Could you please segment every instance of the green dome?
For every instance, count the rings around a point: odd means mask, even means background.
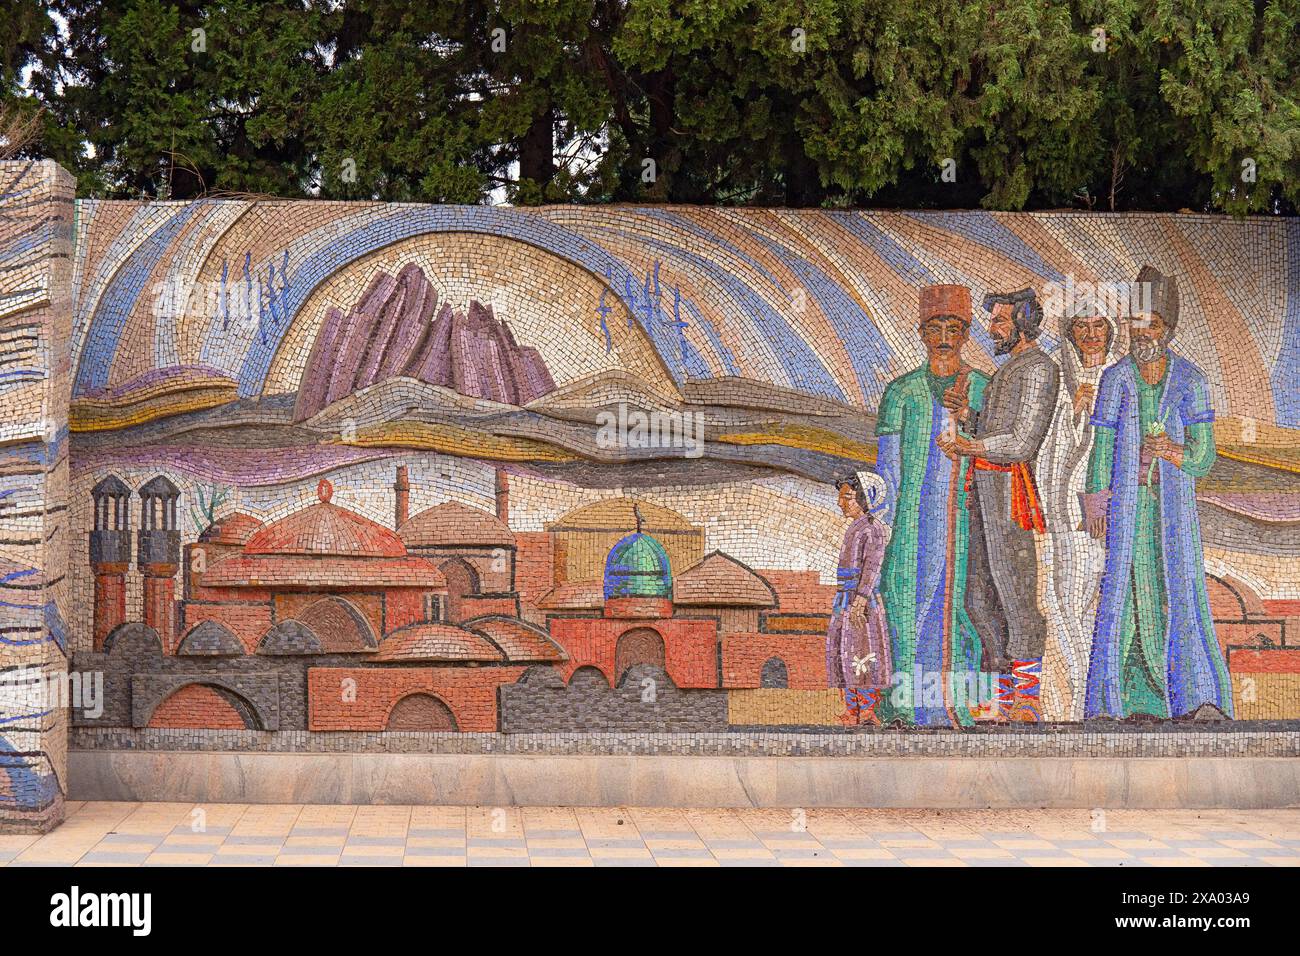
[[[644,533],[636,532],[623,538],[614,545],[605,561],[604,594],[606,599],[624,597],[639,597],[672,598],[672,582],[669,558],[663,546],[654,538]]]

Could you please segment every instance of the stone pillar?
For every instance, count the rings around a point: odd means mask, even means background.
[[[125,621],[126,605],[126,589],[125,576],[130,564],[92,565],[94,576],[93,647],[96,652],[102,652],[108,635]]]
[[[65,690],[68,665],[66,628],[68,548],[67,437],[70,376],[71,285],[75,185],[72,176],[52,162],[0,161],[0,278],[0,334],[19,332],[0,380],[0,472],[9,475],[0,488],[0,536],[7,544],[0,558],[0,628],[7,640],[0,644],[0,832],[43,832],[59,825],[64,813],[68,721]]]
[[[130,490],[116,475],[109,475],[94,486],[92,493],[94,513],[94,527],[90,534],[90,565],[94,576],[93,649],[100,653],[109,634],[126,620],[126,575],[130,567]]]

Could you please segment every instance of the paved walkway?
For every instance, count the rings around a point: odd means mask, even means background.
[[[1300,810],[1250,811],[1094,811],[745,810],[626,808],[527,808],[106,803],[70,803],[66,823],[50,835],[0,837],[0,865],[287,865],[616,866],[620,865],[1039,866],[1294,866],[1300,864]]]

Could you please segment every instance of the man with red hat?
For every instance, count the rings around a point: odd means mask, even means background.
[[[881,594],[890,635],[895,687],[876,710],[882,722],[924,726],[972,725],[982,648],[964,605],[968,530],[963,460],[950,458],[938,445],[945,435],[954,435],[959,425],[956,415],[980,409],[988,376],[964,363],[962,356],[972,318],[970,290],[960,285],[932,285],[921,289],[917,329],[928,356],[924,365],[891,381],[883,393],[877,419],[877,470],[888,487],[886,520],[893,526],[881,573]]]

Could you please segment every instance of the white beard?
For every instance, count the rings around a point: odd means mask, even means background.
[[[1141,364],[1149,364],[1157,361],[1164,356],[1167,350],[1166,343],[1162,340],[1152,340],[1133,338],[1131,345],[1131,352],[1135,360]]]

